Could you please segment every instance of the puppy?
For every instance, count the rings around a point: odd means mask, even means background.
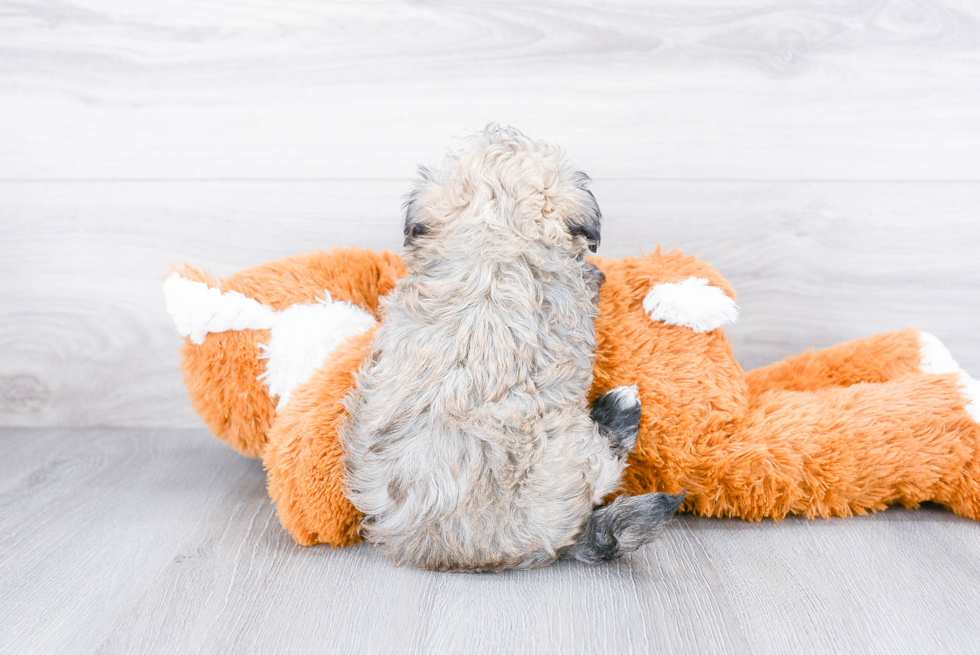
[[[490,126],[449,153],[440,171],[422,170],[421,180],[406,204],[404,260],[410,272],[382,302],[385,317],[345,405],[349,417],[341,430],[349,499],[363,513],[362,534],[398,562],[436,570],[480,571],[541,566],[565,557],[590,562],[609,561],[653,539],[683,498],[662,493],[620,498],[595,510],[618,486],[639,427],[640,409],[635,386],[614,389],[587,407],[596,343],[593,326],[602,273],[583,258],[599,245],[601,216],[585,175],[574,171],[554,147],[527,138],[515,130]]]

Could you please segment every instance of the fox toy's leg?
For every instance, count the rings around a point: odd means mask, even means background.
[[[782,361],[747,372],[746,379],[751,394],[757,395],[766,391],[779,390],[801,391],[851,385],[862,382],[880,383],[916,372],[937,373],[957,372],[958,368],[945,348],[935,337],[912,328],[881,334],[836,345],[820,351],[810,350]]]
[[[893,503],[913,507],[924,501],[942,502],[961,515],[980,520],[980,426],[975,417],[980,394],[977,383],[957,374],[936,375],[916,373],[885,383],[865,383],[806,392],[772,391],[756,396],[730,435],[702,444],[687,479],[677,481],[688,486],[687,508],[701,514],[755,519],[800,514],[810,517],[845,516],[879,510]]]
[[[337,434],[346,413],[341,403],[354,384],[354,374],[369,351],[374,329],[349,339],[333,351],[331,359],[295,390],[290,401],[278,415],[271,429],[263,457],[268,479],[268,491],[277,508],[281,523],[299,544],[308,545],[327,543],[336,546],[345,546],[360,540],[358,532],[361,516],[345,496],[342,448]]]
[[[265,447],[268,432],[275,417],[275,402],[261,378],[266,368],[261,346],[269,341],[270,330],[240,330],[211,335],[201,346],[186,340],[181,347],[181,371],[194,410],[204,421],[213,434],[244,456],[260,458]]]

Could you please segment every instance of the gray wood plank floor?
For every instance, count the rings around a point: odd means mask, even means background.
[[[450,653],[885,653],[975,653],[980,633],[980,533],[974,523],[935,507],[841,520],[752,523],[680,517],[659,540],[616,564],[592,567],[568,562],[540,570],[499,574],[442,574],[394,567],[366,545],[345,549],[299,547],[281,529],[266,495],[260,463],[239,457],[202,430],[96,429],[7,429],[0,436],[0,653],[209,653],[213,652]]]

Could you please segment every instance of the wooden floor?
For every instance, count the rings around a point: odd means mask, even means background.
[[[980,375],[980,4],[973,0],[559,0],[554,2],[263,0],[69,0],[0,2],[0,653],[272,652],[897,653],[980,652],[980,526],[933,507],[846,520],[762,524],[682,518],[657,542],[616,565],[594,568],[565,563],[540,571],[485,576],[434,574],[395,568],[368,549],[299,548],[278,525],[257,463],[240,458],[205,433],[179,378],[176,335],[163,307],[161,284],[169,262],[194,264],[224,275],[272,258],[339,244],[398,249],[401,239],[400,205],[417,164],[436,164],[449,137],[496,120],[557,143],[591,176],[604,216],[601,256],[622,256],[664,247],[684,249],[715,265],[737,290],[742,315],[728,333],[741,364],[751,368],[809,348],[912,325],[936,334],[975,378]]]
[[[364,545],[346,549],[297,546],[280,527],[264,490],[264,474],[258,462],[241,458],[200,429],[5,429],[0,436],[0,562],[0,653],[304,653],[640,653],[976,653],[980,624],[980,535],[975,524],[934,506],[914,511],[895,509],[873,516],[824,521],[789,519],[776,524],[681,517],[659,541],[614,564],[594,567],[566,562],[540,570],[497,574],[434,573],[395,567]]]

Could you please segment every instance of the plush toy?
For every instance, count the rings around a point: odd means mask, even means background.
[[[937,338],[910,328],[803,354],[744,374],[721,327],[737,318],[734,291],[715,269],[690,256],[657,250],[643,258],[591,259],[605,274],[595,326],[598,344],[591,399],[619,385],[637,385],[642,405],[641,431],[624,480],[625,494],[688,489],[682,509],[706,516],[779,519],[789,514],[817,517],[862,515],[897,503],[912,508],[925,501],[939,502],[961,515],[980,520],[980,384],[963,373]],[[182,349],[184,378],[194,407],[215,434],[242,454],[263,459],[268,475],[268,489],[283,525],[300,544],[346,545],[358,540],[359,516],[344,496],[342,454],[336,431],[346,415],[341,405],[379,322],[378,302],[406,271],[397,255],[357,249],[337,249],[273,261],[220,280],[188,266],[173,272],[164,284],[168,309],[185,341]]]

